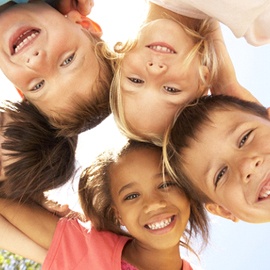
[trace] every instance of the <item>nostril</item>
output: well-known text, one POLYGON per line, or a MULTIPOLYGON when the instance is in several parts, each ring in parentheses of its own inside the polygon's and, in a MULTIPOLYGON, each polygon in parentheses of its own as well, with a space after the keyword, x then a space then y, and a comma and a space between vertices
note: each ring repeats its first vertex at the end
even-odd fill
POLYGON ((149 67, 150 66, 153 66, 153 63, 152 62, 148 62, 149 67))
POLYGON ((35 52, 34 55, 34 56, 38 56, 39 54, 39 52, 35 52))
POLYGON ((260 162, 258 162, 260 161, 256 162, 255 166, 257 166, 255 167, 259 166, 260 162))
POLYGON ((159 65, 159 68, 163 68, 164 66, 163 65, 159 65))
POLYGON ((249 179, 251 175, 249 175, 251 174, 247 175, 247 179, 249 179))

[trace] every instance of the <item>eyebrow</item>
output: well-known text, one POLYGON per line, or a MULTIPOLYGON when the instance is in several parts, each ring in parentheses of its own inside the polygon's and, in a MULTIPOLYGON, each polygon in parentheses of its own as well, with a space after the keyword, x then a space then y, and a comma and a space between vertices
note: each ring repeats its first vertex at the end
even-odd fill
MULTIPOLYGON (((129 188, 131 188, 136 185, 136 182, 131 182, 127 184, 123 186, 122 186, 118 192, 118 196, 119 195, 125 190, 129 188)), ((163 179, 163 173, 162 172, 155 174, 153 177, 154 179, 162 177, 163 179)), ((168 175, 169 174, 165 173, 164 176, 168 175)))
MULTIPOLYGON (((245 124, 246 123, 241 123, 237 122, 235 123, 225 132, 224 137, 226 138, 231 135, 235 133, 239 128, 245 124)), ((212 159, 207 165, 205 170, 203 171, 203 175, 207 176, 206 177, 206 179, 209 178, 209 172, 213 167, 212 163, 213 165, 212 159)), ((213 127, 216 128, 218 127, 213 127)))
POLYGON ((125 190, 129 188, 130 188, 135 185, 135 182, 131 182, 121 187, 118 193, 119 196, 124 190, 125 190))
MULTIPOLYGON (((84 54, 80 59, 76 61, 76 63, 71 64, 71 66, 66 68, 68 68, 68 72, 63 76, 67 76, 71 77, 71 80, 74 76, 76 79, 77 74, 74 74, 74 72, 81 69, 82 68, 83 70, 83 65, 84 65, 86 61, 85 62, 86 58, 84 54)), ((41 89, 40 93, 39 91, 38 91, 35 96, 36 99, 41 100, 41 98, 46 98, 47 94, 51 91, 49 91, 46 89, 51 87, 47 87, 47 80, 45 80, 45 87, 41 89)))

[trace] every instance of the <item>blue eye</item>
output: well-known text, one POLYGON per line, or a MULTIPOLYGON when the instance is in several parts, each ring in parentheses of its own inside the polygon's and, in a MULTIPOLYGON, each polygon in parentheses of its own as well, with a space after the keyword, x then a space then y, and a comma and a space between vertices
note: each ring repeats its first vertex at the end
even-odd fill
POLYGON ((254 131, 252 130, 250 131, 244 135, 240 141, 239 146, 240 149, 243 145, 244 147, 244 145, 252 132, 254 131))
POLYGON ((132 82, 136 84, 142 84, 145 82, 143 80, 136 78, 128 77, 128 79, 132 82))
POLYGON ((75 55, 75 53, 73 53, 73 54, 66 58, 61 65, 61 66, 65 66, 70 64, 73 60, 75 55))
POLYGON ((44 86, 45 82, 45 80, 42 80, 34 86, 30 91, 35 91, 40 89, 44 86))
POLYGON ((167 86, 163 86, 164 90, 169 93, 178 93, 182 91, 178 89, 173 87, 167 86))
POLYGON ((216 188, 218 184, 221 179, 225 174, 228 168, 229 167, 226 167, 222 168, 222 169, 218 174, 216 178, 214 184, 216 188))

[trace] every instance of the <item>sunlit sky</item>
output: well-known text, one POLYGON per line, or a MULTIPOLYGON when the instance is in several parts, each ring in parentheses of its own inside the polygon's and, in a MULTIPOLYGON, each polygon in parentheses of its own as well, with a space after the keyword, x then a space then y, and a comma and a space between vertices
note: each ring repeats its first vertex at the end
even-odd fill
MULTIPOLYGON (((210 216, 212 220, 211 231, 211 242, 201 255, 201 264, 196 259, 192 259, 195 264, 194 269, 215 270, 246 270, 269 269, 268 260, 270 237, 270 229, 269 224, 250 224, 242 222, 236 223, 220 218, 210 216)), ((270 93, 269 89, 270 71, 270 45, 259 47, 253 47, 249 45, 242 39, 236 39, 227 28, 222 27, 226 43, 237 73, 238 79, 240 83, 252 92, 263 105, 270 107, 270 93)), ((112 1, 102 0, 96 0, 95 6, 90 17, 99 22, 103 29, 104 34, 103 38, 111 44, 119 40, 125 40, 130 33, 135 31, 140 22, 144 16, 145 4, 144 0, 116 0, 112 1)), ((97 128, 93 130, 81 135, 77 155, 78 158, 83 165, 87 166, 95 156, 105 148, 121 144, 123 140, 115 126, 110 116, 109 118, 97 128)), ((16 93, 11 85, 10 85, 0 73, 0 99, 16 99, 16 93)))

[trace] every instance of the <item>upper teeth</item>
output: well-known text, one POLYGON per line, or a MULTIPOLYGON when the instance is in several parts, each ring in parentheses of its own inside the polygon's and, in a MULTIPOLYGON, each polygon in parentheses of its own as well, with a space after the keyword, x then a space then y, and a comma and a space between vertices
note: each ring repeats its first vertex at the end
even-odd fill
POLYGON ((270 194, 270 187, 269 185, 265 185, 261 190, 259 195, 259 199, 263 199, 268 197, 270 194))
POLYGON ((264 192, 260 194, 259 198, 267 198, 270 194, 270 190, 268 190, 264 191, 264 192))
MULTIPOLYGON (((19 52, 23 47, 31 41, 38 36, 39 32, 35 32, 25 38, 23 39, 22 40, 15 48, 15 50, 14 48, 15 53, 19 52)), ((26 35, 27 32, 23 34, 18 38, 20 39, 25 35, 26 35)))
POLYGON ((169 225, 172 221, 172 218, 167 218, 169 219, 162 220, 162 221, 150 224, 147 224, 148 227, 152 230, 160 229, 165 227, 169 225))
POLYGON ((176 53, 174 51, 164 46, 156 45, 158 46, 149 46, 149 48, 154 50, 164 52, 174 54, 172 53, 176 53))

